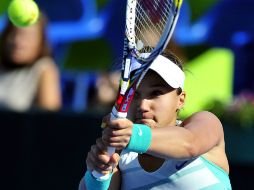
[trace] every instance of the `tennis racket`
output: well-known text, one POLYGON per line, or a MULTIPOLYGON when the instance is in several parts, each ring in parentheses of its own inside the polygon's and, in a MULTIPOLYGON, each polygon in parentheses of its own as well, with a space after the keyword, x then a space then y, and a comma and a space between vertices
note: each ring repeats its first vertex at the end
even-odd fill
MULTIPOLYGON (((129 107, 134 96, 135 92, 153 60, 165 49, 171 37, 178 19, 180 8, 183 0, 127 0, 126 10, 125 33, 122 69, 119 91, 116 101, 111 113, 111 119, 120 118, 126 118, 129 107)), ((109 175, 103 175, 95 171, 91 172, 95 178, 102 180, 109 179, 109 175)), ((110 156, 115 152, 114 148, 108 146, 108 152, 110 156)))

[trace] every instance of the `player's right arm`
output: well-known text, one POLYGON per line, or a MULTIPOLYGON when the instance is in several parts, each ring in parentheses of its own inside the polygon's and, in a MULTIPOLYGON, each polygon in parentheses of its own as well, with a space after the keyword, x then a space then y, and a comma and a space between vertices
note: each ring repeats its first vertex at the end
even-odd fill
MULTIPOLYGON (((111 157, 108 155, 106 146, 104 144, 101 139, 102 138, 97 139, 97 140, 95 145, 91 146, 91 149, 87 156, 86 161, 87 169, 91 171, 95 170, 99 172, 99 173, 106 174, 113 171, 113 174, 111 179, 110 184, 109 190, 116 190, 120 189, 121 180, 121 176, 120 171, 117 166, 120 159, 120 157, 118 153, 114 153, 111 157)), ((79 190, 87 190, 84 178, 82 178, 79 185, 79 190)))

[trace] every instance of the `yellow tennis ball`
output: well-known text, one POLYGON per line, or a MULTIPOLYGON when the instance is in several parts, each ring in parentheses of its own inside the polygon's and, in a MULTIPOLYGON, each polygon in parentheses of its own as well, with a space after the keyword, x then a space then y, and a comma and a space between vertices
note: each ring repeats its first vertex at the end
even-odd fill
POLYGON ((12 0, 9 5, 8 10, 8 14, 9 18, 13 24, 19 27, 23 27, 28 26, 33 24, 38 20, 39 14, 39 9, 36 3, 32 0, 12 0))

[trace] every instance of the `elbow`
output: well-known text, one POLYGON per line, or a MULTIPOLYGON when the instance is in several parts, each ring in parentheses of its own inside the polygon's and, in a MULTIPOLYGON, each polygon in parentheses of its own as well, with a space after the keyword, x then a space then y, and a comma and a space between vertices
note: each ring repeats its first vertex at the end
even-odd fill
POLYGON ((191 158, 194 157, 198 156, 199 154, 199 152, 196 147, 191 144, 187 145, 186 149, 186 153, 187 157, 191 158))
POLYGON ((199 146, 197 146, 197 143, 196 145, 194 138, 193 140, 186 142, 185 145, 186 157, 191 158, 199 156, 200 154, 199 146))

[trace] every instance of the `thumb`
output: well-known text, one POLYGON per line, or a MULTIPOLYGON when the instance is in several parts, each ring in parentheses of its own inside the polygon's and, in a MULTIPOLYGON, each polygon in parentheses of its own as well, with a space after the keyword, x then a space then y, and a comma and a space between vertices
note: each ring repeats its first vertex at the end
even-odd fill
POLYGON ((110 165, 114 168, 118 165, 120 158, 119 154, 118 153, 114 153, 111 157, 109 163, 110 161, 110 165))

